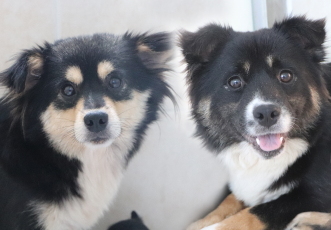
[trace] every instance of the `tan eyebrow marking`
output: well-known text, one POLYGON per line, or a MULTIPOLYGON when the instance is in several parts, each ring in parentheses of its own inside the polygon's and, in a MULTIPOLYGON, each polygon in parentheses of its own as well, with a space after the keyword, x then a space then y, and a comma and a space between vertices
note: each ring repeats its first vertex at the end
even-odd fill
POLYGON ((243 67, 246 73, 248 74, 250 69, 250 63, 249 62, 245 62, 243 65, 243 67))
POLYGON ((110 72, 111 73, 114 69, 114 67, 111 62, 107 61, 103 61, 99 63, 97 69, 98 74, 100 79, 104 80, 110 72))
POLYGON ((65 76, 67 80, 74 83, 78 85, 82 83, 83 81, 83 76, 81 70, 78 66, 72 66, 67 69, 66 74, 65 76))
POLYGON ((269 66, 272 67, 273 63, 273 58, 270 54, 268 57, 267 55, 266 61, 269 66))

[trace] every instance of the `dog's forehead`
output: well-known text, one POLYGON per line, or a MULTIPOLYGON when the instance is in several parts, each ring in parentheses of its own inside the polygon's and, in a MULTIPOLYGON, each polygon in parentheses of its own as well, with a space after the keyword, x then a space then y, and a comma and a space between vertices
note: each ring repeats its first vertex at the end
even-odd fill
POLYGON ((268 57, 268 62, 271 61, 270 57, 274 58, 286 54, 286 49, 291 49, 290 44, 282 35, 276 33, 269 29, 265 29, 260 31, 239 33, 227 44, 222 54, 233 60, 230 61, 237 60, 238 62, 245 63, 248 59, 255 62, 262 61, 266 61, 268 57))
POLYGON ((69 81, 73 82, 78 85, 88 79, 97 79, 96 76, 103 81, 112 71, 119 68, 119 65, 123 65, 123 63, 127 63, 131 60, 133 52, 132 47, 128 45, 126 41, 118 37, 111 35, 98 35, 67 39, 57 42, 52 46, 51 53, 49 56, 50 64, 52 66, 56 73, 62 72, 62 75, 69 81))
POLYGON ((101 60, 99 61, 95 61, 87 66, 80 63, 75 64, 71 64, 65 67, 65 71, 64 77, 69 81, 74 83, 78 85, 82 84, 84 80, 90 80, 88 81, 95 79, 95 80, 100 79, 98 80, 104 81, 109 74, 115 70, 115 68, 114 63, 110 60, 101 60))
POLYGON ((104 60, 127 59, 133 52, 133 47, 129 45, 128 41, 125 40, 120 37, 117 37, 113 35, 103 34, 95 34, 97 35, 74 38, 69 38, 55 42, 50 48, 51 52, 48 58, 54 63, 65 65, 69 63, 72 65, 77 65, 81 67, 94 67, 104 60))
POLYGON ((75 56, 81 54, 89 55, 87 54, 93 55, 93 51, 97 53, 104 51, 109 52, 120 43, 123 41, 120 38, 110 34, 96 34, 92 36, 84 36, 80 37, 68 38, 61 40, 55 42, 51 47, 53 52, 57 55, 62 58, 70 58, 70 56, 75 56))
POLYGON ((219 69, 222 69, 222 72, 231 74, 238 73, 243 73, 248 75, 252 73, 257 73, 261 71, 268 71, 277 68, 284 68, 286 69, 303 65, 299 63, 305 62, 302 52, 298 47, 283 36, 269 30, 262 30, 262 31, 243 33, 239 33, 233 40, 228 43, 218 57, 217 65, 219 65, 219 69))
POLYGON ((98 77, 103 80, 104 79, 115 69, 114 65, 111 61, 107 60, 105 60, 98 62, 97 67, 97 69, 98 77))
POLYGON ((69 81, 75 83, 76 85, 80 85, 83 81, 83 75, 80 67, 76 65, 71 66, 67 67, 65 75, 65 78, 69 81))

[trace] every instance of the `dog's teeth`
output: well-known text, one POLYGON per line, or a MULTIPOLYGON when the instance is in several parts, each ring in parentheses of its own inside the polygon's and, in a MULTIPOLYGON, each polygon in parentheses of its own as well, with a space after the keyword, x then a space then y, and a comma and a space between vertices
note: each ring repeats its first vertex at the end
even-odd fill
POLYGON ((281 138, 280 136, 280 140, 282 143, 284 138, 282 136, 281 138))
POLYGON ((256 138, 256 141, 259 146, 260 144, 260 142, 258 138, 256 138))

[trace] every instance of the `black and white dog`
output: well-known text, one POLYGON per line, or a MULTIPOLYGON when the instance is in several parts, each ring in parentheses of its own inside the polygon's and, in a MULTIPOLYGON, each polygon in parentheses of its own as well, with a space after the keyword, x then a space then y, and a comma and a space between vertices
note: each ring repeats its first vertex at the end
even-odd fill
MULTIPOLYGON (((330 97, 325 83, 331 76, 326 64, 321 64, 325 55, 323 44, 326 36, 324 20, 309 21, 304 17, 293 17, 276 24, 270 29, 264 29, 253 32, 234 32, 232 28, 211 24, 204 27, 194 33, 185 31, 181 33, 181 46, 187 65, 187 80, 189 87, 189 94, 192 104, 192 114, 197 126, 197 134, 209 149, 216 152, 227 168, 230 176, 229 185, 232 193, 218 208, 203 219, 191 225, 190 230, 206 229, 211 230, 242 230, 283 229, 301 212, 331 212, 331 112, 330 97)), ((305 213, 298 216, 288 229, 302 229, 298 226, 310 226, 324 225, 327 221, 318 223, 321 216, 329 214, 315 213, 305 213), (311 214, 316 214, 317 218, 306 218, 311 214)))
POLYGON ((21 53, 14 65, 0 75, 0 80, 8 89, 0 104, 0 229, 62 229, 90 229, 108 208, 116 193, 128 161, 139 148, 146 130, 151 123, 156 120, 162 102, 165 97, 173 98, 170 88, 164 80, 164 74, 168 68, 166 64, 171 54, 171 34, 165 33, 134 35, 128 33, 121 36, 103 34, 59 40, 53 44, 48 43, 21 53))

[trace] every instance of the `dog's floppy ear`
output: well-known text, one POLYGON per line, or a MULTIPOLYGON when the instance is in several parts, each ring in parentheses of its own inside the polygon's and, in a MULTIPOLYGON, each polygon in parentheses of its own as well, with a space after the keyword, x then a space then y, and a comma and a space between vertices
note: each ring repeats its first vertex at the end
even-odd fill
POLYGON ((167 62, 170 61, 173 55, 173 41, 171 33, 159 32, 161 33, 157 33, 148 35, 142 35, 138 40, 137 45, 138 55, 141 60, 146 67, 150 69, 168 69, 167 62))
POLYGON ((185 59, 188 64, 188 70, 193 66, 191 65, 199 64, 203 64, 208 62, 213 59, 213 57, 216 53, 220 51, 229 40, 233 32, 232 28, 226 27, 221 26, 216 24, 210 24, 206 26, 201 28, 197 32, 193 33, 192 32, 184 31, 180 32, 180 46, 185 59))
POLYGON ((37 83, 41 76, 43 72, 44 60, 42 54, 42 48, 39 47, 34 49, 28 50, 23 51, 19 56, 14 64, 6 70, 0 74, 0 82, 6 86, 11 90, 19 94, 27 91, 33 87, 37 83))
POLYGON ((134 211, 132 211, 131 214, 131 219, 133 219, 141 221, 141 219, 138 214, 134 211))
POLYGON ((284 34, 290 39, 296 42, 303 48, 309 52, 312 56, 314 60, 318 62, 323 61, 325 54, 322 44, 324 43, 326 35, 325 26, 325 19, 317 20, 307 20, 305 16, 298 17, 294 17, 286 19, 279 23, 275 23, 273 27, 276 31, 279 31, 284 34))

